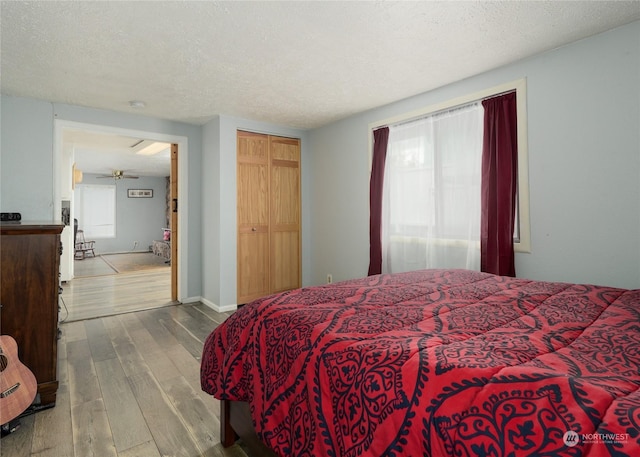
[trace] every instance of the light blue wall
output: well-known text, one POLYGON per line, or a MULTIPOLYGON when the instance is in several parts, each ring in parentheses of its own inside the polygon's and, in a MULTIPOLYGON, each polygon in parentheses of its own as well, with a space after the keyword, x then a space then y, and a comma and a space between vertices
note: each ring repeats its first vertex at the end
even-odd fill
POLYGON ((51 220, 53 216, 54 173, 53 104, 31 99, 1 96, 0 100, 1 144, 0 157, 0 211, 5 212, 20 212, 24 220, 51 220))
MULTIPOLYGON (((135 251, 148 251, 154 240, 162 240, 163 234, 162 228, 167 227, 166 210, 166 178, 141 176, 137 179, 125 179, 116 181, 111 179, 98 178, 97 175, 85 173, 81 185, 116 185, 116 238, 96 238, 95 251, 99 254, 134 251, 134 247, 136 243, 135 251), (153 189, 153 198, 128 198, 128 189, 153 189)), ((76 207, 76 216, 79 211, 76 207)))
POLYGON ((236 129, 241 129, 302 138, 302 171, 303 285, 324 283, 329 272, 338 280, 366 275, 368 264, 369 123, 526 77, 528 96, 529 167, 532 254, 516 254, 516 267, 519 277, 640 287, 640 51, 640 21, 626 26, 573 44, 397 103, 384 106, 309 132, 222 115, 201 127, 156 119, 2 95, 1 104, 0 211, 21 211, 25 219, 51 219, 54 215, 54 119, 188 137, 189 150, 188 165, 188 223, 187 244, 188 297, 203 297, 205 301, 224 307, 236 303, 236 129))
MULTIPOLYGON (((0 211, 21 211, 25 220, 49 220, 54 217, 54 119, 60 120, 188 137, 189 146, 188 169, 188 235, 187 298, 201 298, 213 305, 227 307, 236 304, 236 131, 240 129, 298 138, 302 139, 302 270, 303 284, 308 284, 311 261, 309 173, 307 168, 310 152, 307 133, 301 130, 226 116, 221 116, 202 127, 125 114, 16 97, 2 96, 2 154, 0 164, 0 211)), ((105 247, 105 252, 119 247, 105 247)))
POLYGON ((207 254, 203 260, 203 298, 207 301, 223 307, 236 305, 237 285, 237 256, 236 241, 237 237, 236 186, 236 135, 237 129, 301 139, 301 152, 302 174, 301 178, 302 208, 302 284, 308 284, 311 261, 310 216, 312 211, 310 205, 308 166, 310 152, 307 132, 301 130, 260 122, 227 116, 220 116, 203 126, 203 172, 206 177, 203 181, 202 211, 203 229, 203 249, 207 254))
POLYGON ((0 210, 21 212, 24 220, 46 220, 59 219, 58 215, 54 214, 55 156, 54 120, 58 120, 140 131, 148 133, 186 137, 188 142, 188 165, 187 173, 188 203, 181 206, 188 216, 188 231, 185 235, 185 246, 180 246, 187 251, 187 265, 183 266, 187 278, 186 289, 181 291, 182 298, 199 297, 202 289, 201 263, 202 255, 200 242, 201 236, 201 190, 202 172, 201 161, 202 139, 201 127, 192 125, 135 115, 81 107, 25 98, 1 95, 1 107, 0 210))
POLYGON ((216 118, 203 126, 203 142, 202 173, 205 177, 202 181, 202 206, 201 210, 202 226, 202 250, 204 254, 202 260, 202 266, 201 270, 203 279, 201 296, 211 304, 224 306, 234 302, 232 301, 223 302, 221 298, 221 281, 225 273, 223 272, 221 251, 224 244, 221 228, 222 216, 220 212, 222 194, 220 188, 221 175, 220 132, 220 118, 216 118))
POLYGON ((605 284, 640 288, 640 21, 632 24, 448 86, 360 114, 313 131, 309 134, 311 153, 308 165, 310 174, 312 262, 310 283, 323 283, 328 272, 337 280, 366 276, 368 264, 369 123, 375 122, 522 78, 527 78, 530 200, 532 253, 515 255, 517 276, 536 279, 605 284))

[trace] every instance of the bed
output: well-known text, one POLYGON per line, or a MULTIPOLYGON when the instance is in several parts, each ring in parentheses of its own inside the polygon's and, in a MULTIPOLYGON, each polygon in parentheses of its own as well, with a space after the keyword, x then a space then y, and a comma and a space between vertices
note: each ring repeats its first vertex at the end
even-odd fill
POLYGON ((463 270, 427 270, 389 275, 380 275, 322 286, 310 287, 265 297, 240 308, 206 338, 201 363, 201 383, 203 390, 222 401, 222 441, 226 446, 253 429, 260 442, 278 456, 403 456, 638 455, 640 436, 640 290, 525 280, 463 270), (245 417, 232 419, 235 410, 245 417))

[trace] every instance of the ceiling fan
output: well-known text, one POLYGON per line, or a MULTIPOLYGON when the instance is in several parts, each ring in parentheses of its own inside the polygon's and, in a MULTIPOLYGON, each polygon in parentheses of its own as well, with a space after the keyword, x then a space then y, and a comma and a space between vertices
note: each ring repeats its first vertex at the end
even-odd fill
POLYGON ((106 175, 108 174, 97 176, 99 178, 111 178, 115 180, 126 179, 136 179, 140 178, 138 176, 126 174, 127 173, 123 170, 113 170, 111 175, 106 175))

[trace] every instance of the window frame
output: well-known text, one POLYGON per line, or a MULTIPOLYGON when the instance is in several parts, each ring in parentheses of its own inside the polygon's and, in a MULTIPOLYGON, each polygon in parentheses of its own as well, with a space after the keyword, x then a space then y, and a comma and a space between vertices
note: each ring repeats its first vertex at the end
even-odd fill
POLYGON ((514 236, 514 251, 521 253, 531 253, 529 197, 527 110, 527 97, 526 78, 523 78, 459 97, 375 122, 369 124, 369 176, 371 171, 373 156, 373 131, 381 127, 412 120, 476 101, 492 97, 503 93, 516 91, 518 162, 517 212, 518 218, 516 225, 518 232, 518 236, 514 236))

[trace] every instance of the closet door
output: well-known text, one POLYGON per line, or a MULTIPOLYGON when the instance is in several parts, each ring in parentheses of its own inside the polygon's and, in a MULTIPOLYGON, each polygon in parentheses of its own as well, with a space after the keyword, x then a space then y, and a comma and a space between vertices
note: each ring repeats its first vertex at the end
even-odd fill
POLYGON ((271 209, 270 214, 271 250, 271 292, 278 292, 298 288, 301 284, 301 250, 300 182, 300 140, 270 136, 271 209))
POLYGON ((237 298, 238 304, 243 304, 270 293, 269 220, 269 147, 268 136, 246 132, 238 131, 237 138, 237 225, 238 229, 237 238, 237 298))

